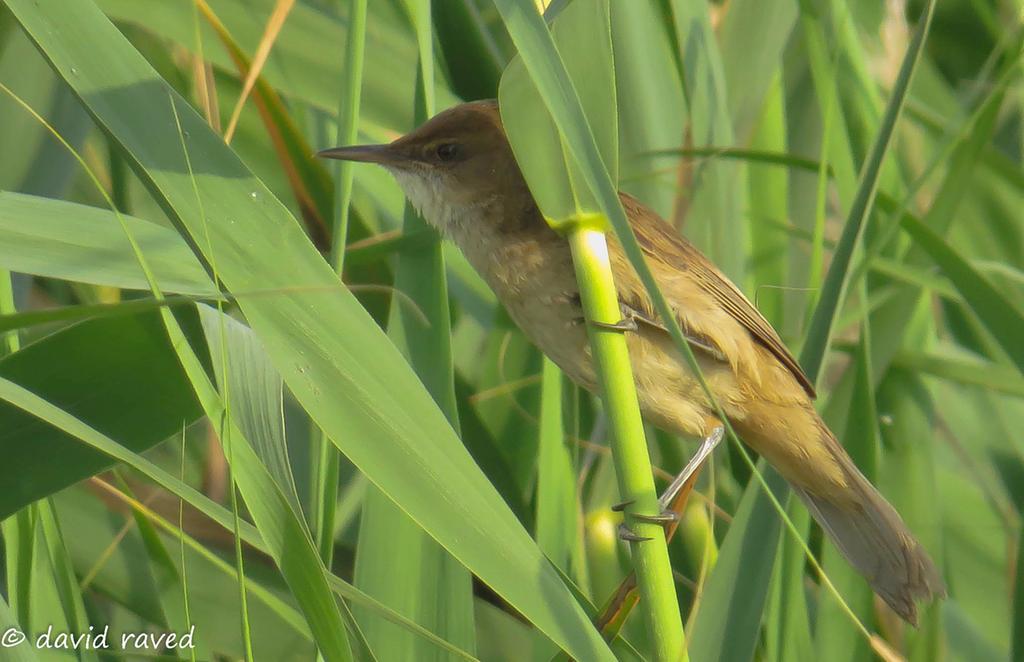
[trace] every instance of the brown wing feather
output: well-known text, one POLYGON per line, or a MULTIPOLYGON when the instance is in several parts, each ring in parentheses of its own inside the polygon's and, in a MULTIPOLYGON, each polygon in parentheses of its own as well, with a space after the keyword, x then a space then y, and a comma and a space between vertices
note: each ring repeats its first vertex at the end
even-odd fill
POLYGON ((632 219, 642 215, 652 222, 642 223, 633 222, 633 228, 640 246, 649 256, 677 269, 687 270, 700 287, 714 298, 721 307, 746 328, 755 340, 770 351, 792 374, 812 399, 816 397, 814 387, 771 325, 750 302, 741 291, 700 252, 651 210, 629 195, 620 192, 620 197, 628 214, 632 219))

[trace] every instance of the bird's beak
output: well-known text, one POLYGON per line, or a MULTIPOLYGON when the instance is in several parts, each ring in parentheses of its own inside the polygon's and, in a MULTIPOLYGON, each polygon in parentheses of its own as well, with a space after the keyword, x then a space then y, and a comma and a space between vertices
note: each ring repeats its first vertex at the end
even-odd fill
POLYGON ((361 162, 375 163, 383 165, 394 165, 406 160, 389 143, 379 145, 363 145, 336 147, 318 151, 316 156, 323 158, 361 162))

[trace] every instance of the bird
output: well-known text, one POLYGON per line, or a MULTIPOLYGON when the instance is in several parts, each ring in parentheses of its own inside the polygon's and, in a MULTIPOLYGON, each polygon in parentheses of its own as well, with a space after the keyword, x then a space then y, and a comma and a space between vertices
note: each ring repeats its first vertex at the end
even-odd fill
MULTIPOLYGON (((814 408, 815 388, 769 322, 746 297, 714 264, 649 207, 627 193, 618 193, 630 226, 722 412, 744 443, 761 455, 783 476, 845 558, 899 616, 916 626, 918 602, 945 596, 946 590, 936 566, 896 511, 860 471, 814 408)), ((526 336, 577 384, 597 394, 599 386, 588 338, 569 243, 546 222, 529 189, 507 137, 496 100, 466 102, 444 110, 410 132, 386 144, 335 147, 318 152, 319 157, 377 164, 388 170, 422 218, 456 244, 526 336)), ((624 331, 642 415, 653 425, 676 435, 704 438, 720 437, 723 425, 714 406, 670 336, 651 299, 615 236, 608 234, 608 250, 623 320, 614 326, 624 331)))

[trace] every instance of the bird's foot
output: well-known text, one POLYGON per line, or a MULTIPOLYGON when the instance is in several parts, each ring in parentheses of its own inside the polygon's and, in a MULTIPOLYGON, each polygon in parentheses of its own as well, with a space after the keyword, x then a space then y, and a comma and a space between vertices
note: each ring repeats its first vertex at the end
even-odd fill
MULTIPOLYGON (((623 512, 625 516, 634 521, 651 524, 658 524, 663 526, 667 526, 679 520, 679 514, 671 510, 663 509, 659 514, 626 513, 625 508, 632 504, 632 500, 613 505, 611 509, 616 512, 623 512)), ((632 531, 627 524, 624 523, 619 526, 618 535, 623 540, 633 542, 640 542, 650 540, 652 538, 641 536, 632 531)))
POLYGON ((626 317, 614 323, 594 321, 589 321, 590 325, 599 329, 624 333, 637 331, 638 327, 636 320, 631 317, 626 317))
MULTIPOLYGON (((577 317, 573 320, 574 324, 588 324, 593 327, 598 329, 618 332, 622 333, 631 332, 635 332, 639 330, 639 323, 645 321, 635 310, 626 304, 620 301, 620 309, 621 319, 616 322, 608 322, 589 320, 582 316, 577 317)), ((580 296, 577 292, 573 299, 576 306, 581 307, 580 296)))
POLYGON ((618 532, 619 538, 627 542, 643 542, 652 540, 654 538, 639 535, 632 531, 625 523, 619 525, 618 532))
MULTIPOLYGON (((624 512, 625 516, 635 521, 666 526, 679 520, 679 514, 668 507, 684 486, 696 472, 707 458, 722 440, 724 436, 724 429, 720 426, 714 429, 708 437, 703 440, 697 451, 680 473, 675 477, 658 499, 661 510, 658 514, 650 515, 639 513, 626 513, 625 509, 634 503, 633 499, 612 506, 612 510, 616 512, 624 512)), ((639 536, 624 523, 619 526, 618 534, 621 539, 632 542, 642 542, 652 539, 649 537, 639 536)))

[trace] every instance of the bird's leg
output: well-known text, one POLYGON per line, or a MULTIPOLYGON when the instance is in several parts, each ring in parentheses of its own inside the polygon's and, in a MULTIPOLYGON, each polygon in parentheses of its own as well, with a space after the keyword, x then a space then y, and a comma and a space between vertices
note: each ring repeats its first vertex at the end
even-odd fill
MULTIPOLYGON (((648 523, 667 525, 678 520, 679 514, 669 508, 669 506, 689 479, 693 476, 707 458, 721 442, 724 436, 724 428, 720 426, 713 429, 711 433, 701 443, 697 451, 681 471, 671 482, 658 499, 660 513, 655 515, 649 515, 637 513, 625 513, 625 508, 634 502, 628 501, 612 506, 612 511, 623 512, 625 516, 633 520, 648 523)), ((641 542, 651 539, 635 534, 624 522, 619 528, 619 537, 628 541, 641 542)))
POLYGON ((714 428, 708 436, 701 443, 697 451, 680 473, 676 476, 659 498, 659 504, 663 509, 668 507, 685 484, 694 474, 724 438, 724 428, 720 426, 714 428))

